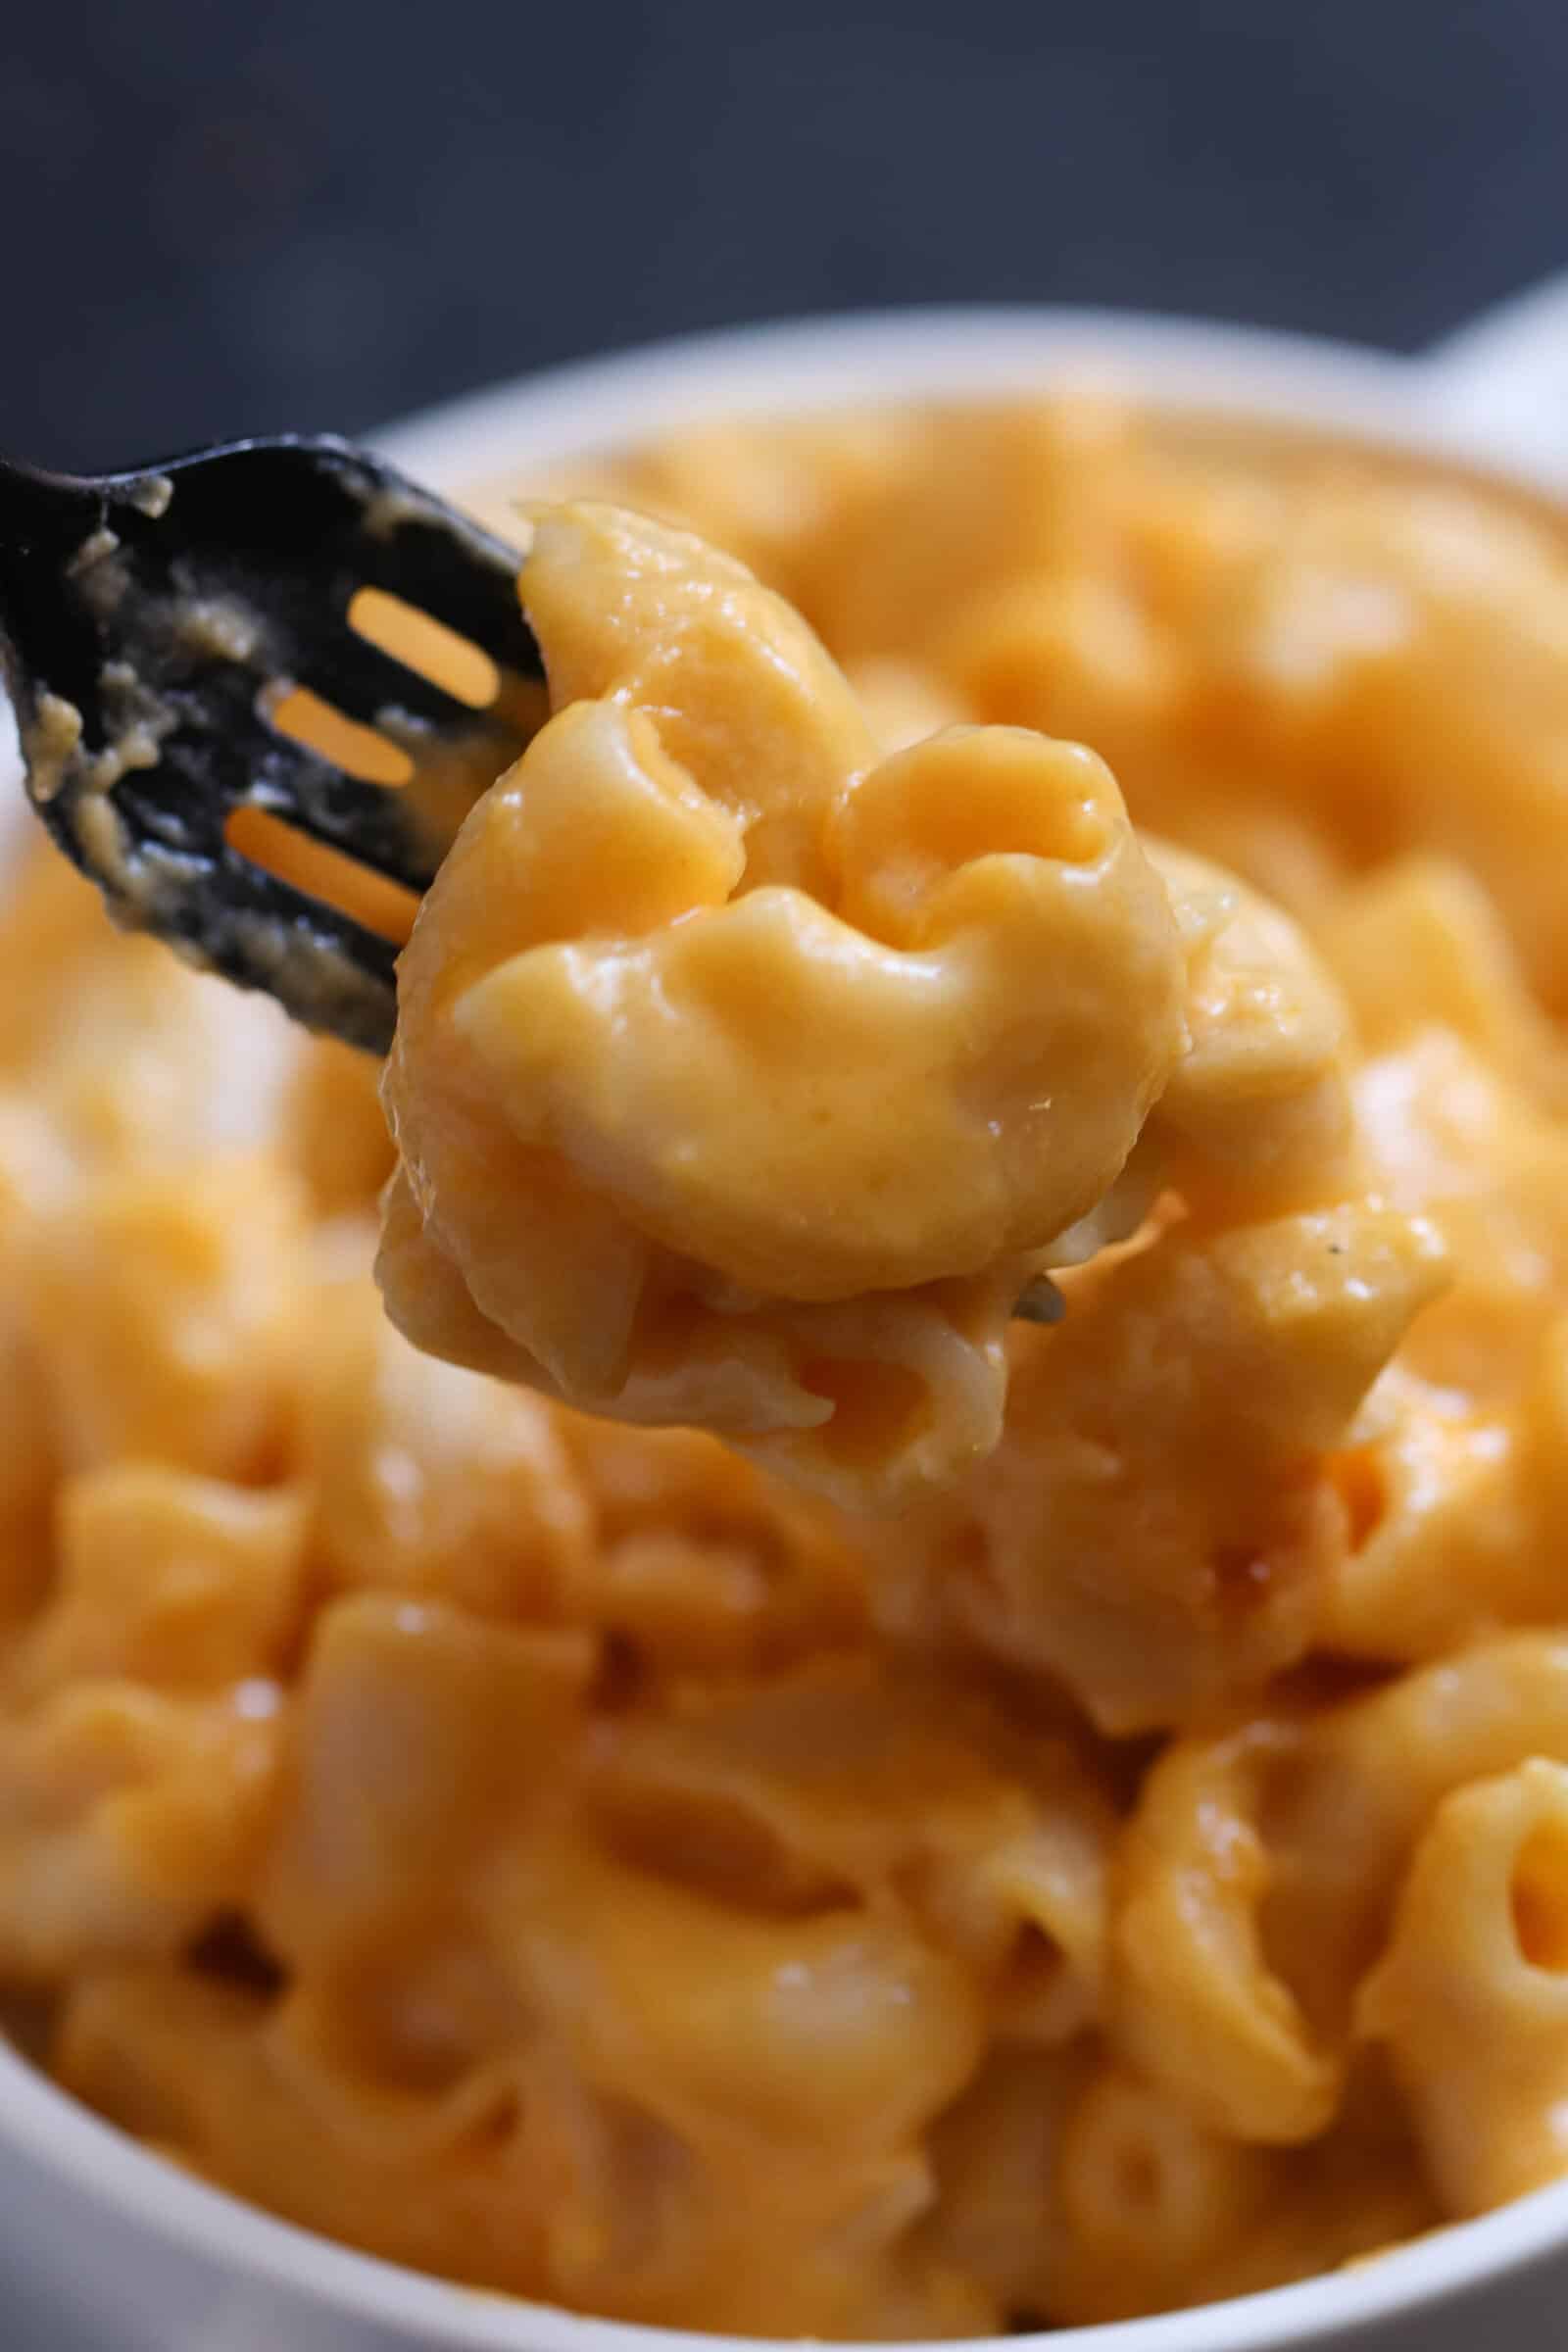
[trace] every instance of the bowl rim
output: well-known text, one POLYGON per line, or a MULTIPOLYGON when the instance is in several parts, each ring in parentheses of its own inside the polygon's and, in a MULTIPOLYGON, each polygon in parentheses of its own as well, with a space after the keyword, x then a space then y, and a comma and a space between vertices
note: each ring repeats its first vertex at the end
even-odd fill
MULTIPOLYGON (((225 2272, 229 2284, 249 2274, 307 2306, 373 2323, 392 2337, 444 2352, 795 2352, 800 2340, 730 2336, 604 2318, 449 2280, 351 2248, 185 2173, 84 2106, 4 2042, 0 2042, 0 2130, 87 2202, 225 2272)), ((1453 2223, 1351 2270, 1166 2314, 1022 2335, 940 2339, 955 2352, 995 2352, 1003 2341, 1048 2352, 1308 2352, 1341 2340, 1337 2331, 1418 2314, 1450 2293, 1484 2287, 1561 2246, 1568 2231, 1568 2181, 1546 2186, 1478 2219, 1453 2223)), ((879 2352, 932 2352, 929 2340, 881 2343, 879 2352)))
POLYGON ((1445 410, 1443 362, 1399 356, 1343 340, 1149 312, 1066 305, 922 305, 760 321, 663 339, 567 363, 431 406, 369 435, 379 453, 447 493, 474 490, 534 464, 591 456, 674 426, 734 417, 819 413, 859 405, 897 405, 913 398, 982 398, 1028 392, 1061 380, 1109 389, 1156 389, 1160 405, 1290 422, 1302 420, 1396 440, 1403 448, 1485 463, 1472 429, 1445 410))
MULTIPOLYGON (((1443 412, 1440 367, 1324 338, 1147 313, 1023 305, 918 308, 785 320, 660 341, 531 374, 422 412, 369 436, 374 447, 438 489, 471 490, 531 466, 585 457, 673 424, 944 397, 978 398, 1083 380, 1152 394, 1162 404, 1376 437, 1400 452, 1459 458, 1534 494, 1550 487, 1538 466, 1500 463, 1443 412)), ((300 2306, 375 2324, 388 2337, 448 2352, 752 2352, 781 2339, 734 2338, 606 2319, 441 2279, 337 2243, 179 2171, 78 2102, 0 2040, 0 2143, 171 2252, 269 2284, 300 2306)), ((1471 2295, 1568 2246, 1568 2180, 1474 2220, 1455 2223, 1356 2268, 1193 2309, 1019 2338, 1051 2352, 1290 2352, 1410 2317, 1467 2289, 1471 2295)), ((962 2352, 995 2352, 991 2336, 949 2340, 962 2352)))

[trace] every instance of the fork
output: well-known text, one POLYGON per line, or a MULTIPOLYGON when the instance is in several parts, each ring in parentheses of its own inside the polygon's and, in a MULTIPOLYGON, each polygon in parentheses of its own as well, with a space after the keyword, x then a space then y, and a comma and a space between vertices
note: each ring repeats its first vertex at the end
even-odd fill
POLYGON ((468 805, 518 754, 542 711, 540 656, 517 600, 518 554, 376 459, 336 437, 284 436, 236 442, 132 471, 91 478, 49 473, 0 459, 0 672, 16 707, 29 800, 58 845, 101 889, 117 921, 157 934, 191 962, 270 994, 298 1020, 370 1052, 385 1052, 394 1029, 396 941, 363 911, 324 899, 286 874, 301 858, 276 856, 294 835, 312 880, 333 869, 322 849, 411 894, 426 888, 468 805), (423 624, 445 658, 426 671, 411 666, 407 627, 382 646, 387 611, 423 624), (360 617, 368 590, 382 598, 378 629, 360 617))
MULTIPOLYGON (((377 460, 334 436, 287 436, 235 442, 132 472, 90 478, 48 473, 0 459, 0 672, 17 708, 29 800, 61 850, 100 887, 117 921, 157 935, 190 962, 270 995, 298 1021, 381 1054, 395 1031, 397 940, 258 862, 234 820, 260 814, 411 894, 426 889, 470 802, 515 759, 544 712, 542 660, 516 594, 520 555, 377 460), (442 625, 448 677, 455 653, 478 657, 484 689, 464 696, 380 648, 354 614, 370 589, 442 625), (302 690, 317 700, 316 743, 289 728, 286 706, 302 690), (409 771, 393 790, 386 754, 409 771)), ((1045 1273, 1029 1282, 1012 1310, 1022 1320, 1054 1324, 1063 1313, 1062 1296, 1045 1273)))

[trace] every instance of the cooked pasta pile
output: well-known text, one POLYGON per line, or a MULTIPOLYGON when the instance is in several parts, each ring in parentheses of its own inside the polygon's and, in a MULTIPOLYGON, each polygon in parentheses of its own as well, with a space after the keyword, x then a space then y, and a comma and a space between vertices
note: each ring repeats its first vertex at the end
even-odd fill
POLYGON ((31 2046, 64 2083, 167 2157, 308 2226, 446 2277, 639 2321, 780 2335, 977 2334, 1164 2310, 1295 2278, 1370 2253, 1568 2173, 1568 557, 1545 525, 1467 486, 1344 456, 1178 432, 1101 402, 693 433, 579 486, 662 518, 595 503, 539 510, 527 577, 556 714, 479 807, 416 925, 389 1092, 395 1167, 372 1068, 109 930, 83 885, 41 858, 0 924, 0 1979, 31 2046), (1053 1326, 1008 1322, 1019 1295, 1061 1297, 1053 1326))

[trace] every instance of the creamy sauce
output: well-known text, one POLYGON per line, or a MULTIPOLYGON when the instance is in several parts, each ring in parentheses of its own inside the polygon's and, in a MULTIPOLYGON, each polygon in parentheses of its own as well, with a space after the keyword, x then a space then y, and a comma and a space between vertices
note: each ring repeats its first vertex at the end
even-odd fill
POLYGON ((38 696, 35 713, 22 728, 21 746, 34 801, 45 805, 57 795, 65 779, 67 769, 78 748, 82 731, 80 710, 63 698, 47 691, 38 696))
POLYGON ((181 601, 172 606, 175 639, 195 656, 242 663, 255 662, 265 643, 267 632, 261 616, 239 599, 208 595, 181 601))
POLYGON ((129 501, 140 514, 153 520, 161 519, 171 504, 173 494, 173 481, 167 475, 147 475, 138 480, 129 490, 129 501))

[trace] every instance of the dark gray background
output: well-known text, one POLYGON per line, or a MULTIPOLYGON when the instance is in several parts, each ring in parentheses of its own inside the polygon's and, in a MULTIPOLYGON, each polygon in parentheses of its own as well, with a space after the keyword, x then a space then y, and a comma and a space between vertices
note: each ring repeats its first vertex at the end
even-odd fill
POLYGON ((123 464, 242 428, 362 426, 507 371, 679 329, 755 317, 886 302, 1054 298, 1158 307, 1332 330, 1407 348, 1568 258, 1568 0, 1079 0, 1071 6, 953 0, 945 8, 669 0, 643 8, 385 0, 0 0, 0 234, 4 240, 0 444, 56 464, 123 464))

